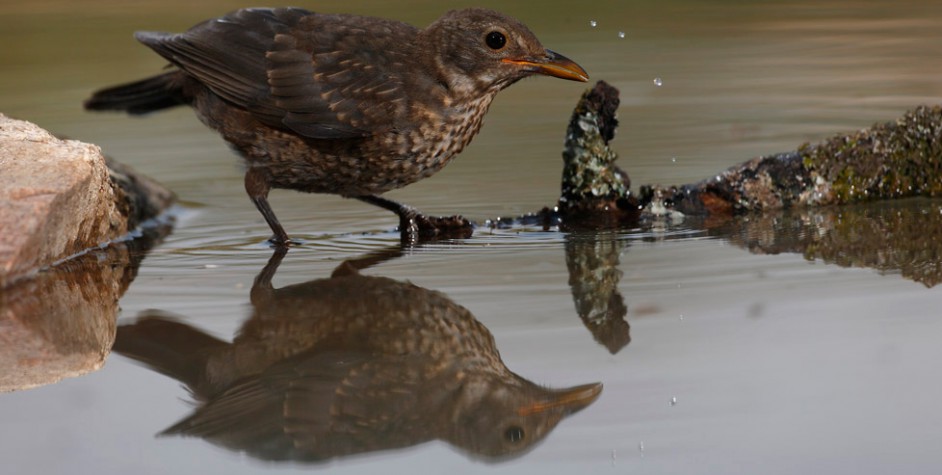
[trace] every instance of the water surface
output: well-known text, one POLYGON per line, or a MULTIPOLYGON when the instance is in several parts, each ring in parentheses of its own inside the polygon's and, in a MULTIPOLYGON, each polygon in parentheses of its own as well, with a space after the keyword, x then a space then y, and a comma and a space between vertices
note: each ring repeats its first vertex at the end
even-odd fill
MULTIPOLYGON (((941 263, 939 217, 941 202, 921 200, 853 211, 774 218, 768 225, 685 223, 671 227, 570 235, 537 229, 479 230, 471 239, 420 246, 361 272, 439 293, 470 312, 493 336, 505 366, 530 381, 558 388, 602 381, 605 390, 592 405, 562 421, 544 440, 519 457, 490 462, 443 441, 315 463, 268 462, 194 438, 154 436, 195 410, 180 383, 112 353, 100 370, 39 388, 0 395, 0 452, 10 473, 252 473, 320 470, 347 473, 453 472, 560 473, 936 473, 942 464, 939 453, 942 386, 937 375, 942 295, 930 276, 941 263), (914 249, 882 252, 871 244, 903 226, 914 249), (832 254, 806 244, 815 237, 847 244, 832 254), (884 263, 903 253, 916 271, 884 263)), ((929 2, 799 2, 551 2, 497 6, 525 21, 549 47, 578 61, 594 79, 604 79, 622 90, 621 125, 614 145, 634 183, 688 183, 757 155, 794 149, 802 143, 893 119, 918 104, 941 102, 942 6, 929 2)), ((131 31, 142 29, 177 31, 241 5, 237 2, 45 2, 5 5, 0 11, 0 41, 7 46, 0 53, 0 111, 70 137, 99 144, 105 152, 170 186, 181 198, 175 229, 147 255, 120 303, 119 326, 156 310, 229 342, 252 313, 249 290, 273 253, 264 243, 269 230, 244 194, 238 162, 222 141, 183 109, 139 119, 82 112, 81 101, 95 88, 152 74, 164 65, 158 57, 133 41, 131 31)), ((585 85, 538 77, 520 83, 498 96, 481 133, 459 159, 433 178, 388 195, 432 214, 462 214, 476 220, 526 213, 553 203, 558 195, 561 144, 568 116, 585 85)), ((274 277, 275 288, 327 278, 341 262, 397 245, 394 216, 357 202, 276 190, 272 204, 289 233, 305 241, 287 254, 274 277)), ((323 11, 381 15, 423 25, 459 2, 325 2, 307 6, 323 11)))

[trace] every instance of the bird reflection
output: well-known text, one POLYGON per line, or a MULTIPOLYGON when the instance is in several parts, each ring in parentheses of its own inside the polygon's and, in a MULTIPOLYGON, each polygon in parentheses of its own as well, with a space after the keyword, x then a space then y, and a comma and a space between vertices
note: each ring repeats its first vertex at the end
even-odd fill
POLYGON ((502 362, 492 335, 471 313, 441 293, 389 278, 362 275, 359 270, 402 254, 395 249, 340 264, 331 277, 275 289, 270 282, 286 252, 278 250, 256 278, 251 293, 253 312, 231 344, 157 311, 142 316, 136 323, 119 327, 114 351, 185 383, 198 403, 193 413, 161 434, 200 437, 218 445, 266 460, 320 461, 354 454, 407 447, 438 438, 474 456, 495 461, 520 455, 546 436, 562 418, 591 404, 602 391, 599 383, 558 390, 541 387, 511 372, 502 362))

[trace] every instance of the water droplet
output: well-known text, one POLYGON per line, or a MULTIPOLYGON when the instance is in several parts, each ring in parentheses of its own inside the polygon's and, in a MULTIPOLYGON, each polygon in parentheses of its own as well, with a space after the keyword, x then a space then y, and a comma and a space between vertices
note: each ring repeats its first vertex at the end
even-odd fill
POLYGON ((595 20, 590 20, 589 23, 590 26, 594 28, 595 27, 597 26, 597 21, 595 20))
POLYGON ((621 31, 618 32, 618 37, 622 39, 624 39, 626 36, 625 32, 621 31))
POLYGON ((676 405, 677 403, 677 399, 676 397, 672 397, 670 400, 669 405, 672 407, 676 405))
POLYGON ((653 83, 658 87, 662 86, 663 82, 661 77, 656 77, 653 79, 653 83))

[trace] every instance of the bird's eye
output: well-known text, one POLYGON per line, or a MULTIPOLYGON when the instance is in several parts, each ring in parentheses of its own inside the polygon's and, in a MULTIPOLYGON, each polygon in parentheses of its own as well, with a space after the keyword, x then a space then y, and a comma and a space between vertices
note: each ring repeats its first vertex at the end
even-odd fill
POLYGON ((505 46, 506 42, 506 38, 504 34, 498 31, 492 31, 486 35, 485 41, 488 47, 495 50, 500 50, 505 46))
POLYGON ((513 426, 504 431, 504 436, 506 440, 512 443, 516 443, 522 441, 525 436, 524 430, 517 426, 513 426))

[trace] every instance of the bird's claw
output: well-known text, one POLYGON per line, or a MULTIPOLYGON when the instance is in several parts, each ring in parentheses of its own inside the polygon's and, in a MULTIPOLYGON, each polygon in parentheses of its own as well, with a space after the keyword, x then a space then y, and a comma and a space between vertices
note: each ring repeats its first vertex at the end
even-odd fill
POLYGON ((266 241, 270 247, 276 250, 286 250, 292 246, 296 246, 302 244, 302 241, 292 240, 286 236, 282 236, 274 235, 266 241))
POLYGON ((461 216, 439 217, 431 217, 420 214, 402 217, 400 221, 400 230, 402 241, 411 244, 442 239, 462 239, 471 237, 473 233, 473 226, 471 222, 461 216))

